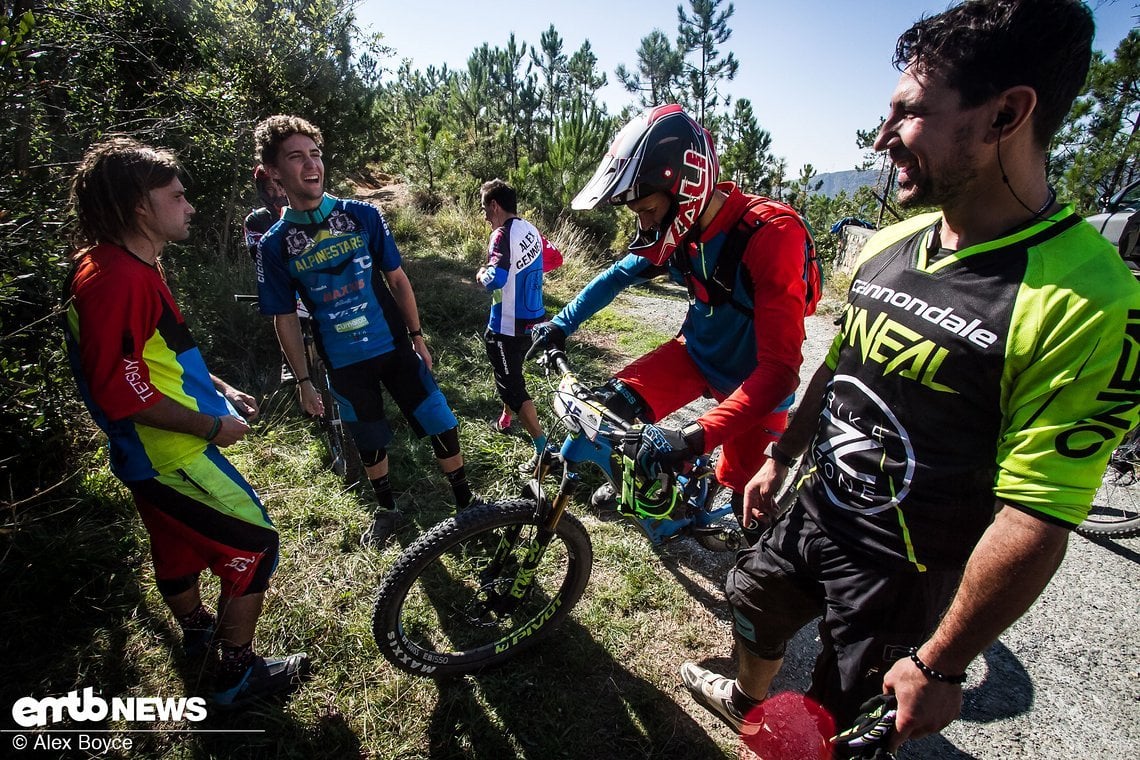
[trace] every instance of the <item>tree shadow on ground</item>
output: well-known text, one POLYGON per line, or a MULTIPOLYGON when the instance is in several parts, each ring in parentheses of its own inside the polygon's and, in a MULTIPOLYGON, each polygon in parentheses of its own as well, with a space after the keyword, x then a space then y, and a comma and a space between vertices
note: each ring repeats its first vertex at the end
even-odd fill
MULTIPOLYGON (((89 688, 101 699, 140 697, 167 699, 195 696, 208 698, 212 691, 213 667, 211 658, 188 658, 183 654, 180 629, 164 605, 153 608, 142 587, 151 574, 149 547, 128 496, 113 496, 107 499, 41 503, 7 535, 0 559, 0 717, 0 728, 17 729, 10 707, 21 697, 57 697, 89 688)), ((102 757, 160 756, 177 744, 212 757, 344 757, 291 748, 338 746, 360 746, 349 729, 319 722, 315 729, 295 723, 280 704, 267 703, 227 717, 208 704, 205 722, 183 721, 74 721, 67 717, 40 730, 85 728, 120 733, 128 729, 152 729, 128 734, 133 747, 123 755, 108 750, 102 757), (266 729, 263 735, 187 734, 208 727, 215 730, 266 729)), ((217 593, 208 573, 203 575, 203 597, 217 593)))
POLYGON ((570 619, 539 647, 523 654, 500 669, 476 676, 438 682, 440 697, 429 728, 432 760, 460 757, 493 760, 510 757, 550 760, 554 758, 629 758, 700 759, 723 756, 723 752, 696 721, 665 692, 618 663, 581 625, 570 619), (567 709, 567 694, 579 708, 567 709))

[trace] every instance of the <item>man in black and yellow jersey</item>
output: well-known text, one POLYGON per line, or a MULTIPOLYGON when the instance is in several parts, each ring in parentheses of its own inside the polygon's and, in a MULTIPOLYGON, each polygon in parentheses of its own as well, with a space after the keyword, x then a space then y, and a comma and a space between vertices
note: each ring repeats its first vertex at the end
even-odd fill
POLYGON ((1140 287, 1112 247, 1069 206, 1059 204, 1045 177, 1046 149, 1081 87, 1089 66, 1093 25, 1088 7, 1072 0, 972 0, 914 25, 900 37, 894 59, 902 73, 874 147, 887 151, 899 170, 898 200, 903 207, 938 207, 881 231, 868 242, 857 266, 835 343, 804 394, 801 407, 746 491, 746 509, 761 515, 775 510, 771 498, 794 456, 805 455, 810 471, 795 506, 778 519, 756 547, 742 554, 727 580, 740 661, 735 682, 687 662, 681 672, 695 699, 739 731, 763 727, 763 700, 793 633, 818 616, 822 646, 808 696, 822 705, 839 728, 851 723, 865 700, 886 692, 898 700, 893 744, 938 731, 959 715, 966 666, 1034 603, 1064 557, 1069 531, 1085 517, 1111 451, 1136 422, 1140 389, 1140 287))

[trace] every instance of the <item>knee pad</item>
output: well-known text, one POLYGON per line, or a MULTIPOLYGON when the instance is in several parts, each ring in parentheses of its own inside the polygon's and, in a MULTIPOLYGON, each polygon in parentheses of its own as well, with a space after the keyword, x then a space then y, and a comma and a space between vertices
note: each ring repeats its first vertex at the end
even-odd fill
POLYGON ((176 596, 189 590, 199 581, 199 573, 193 573, 188 575, 177 578, 169 579, 164 579, 156 578, 156 586, 162 596, 165 598, 176 596))
POLYGON ((360 452, 361 463, 366 467, 373 467, 384 461, 387 456, 386 448, 381 448, 373 451, 364 451, 360 452))
POLYGON ((437 459, 448 459, 460 454, 460 445, 457 426, 442 433, 431 436, 431 444, 434 452, 437 459))
POLYGON ((604 406, 628 422, 632 422, 636 418, 642 417, 647 408, 644 399, 632 388, 616 378, 612 378, 595 391, 601 396, 604 406))

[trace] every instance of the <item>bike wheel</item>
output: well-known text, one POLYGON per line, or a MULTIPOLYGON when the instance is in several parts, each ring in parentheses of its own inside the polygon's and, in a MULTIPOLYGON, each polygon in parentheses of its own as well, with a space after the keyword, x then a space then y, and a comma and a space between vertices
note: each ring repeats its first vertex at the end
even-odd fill
POLYGON ((1129 434, 1124 443, 1114 451, 1102 478, 1102 483, 1094 497, 1088 517, 1075 528, 1076 532, 1087 537, 1112 538, 1122 538, 1140 535, 1140 450, 1140 446, 1133 434, 1129 434))
POLYGON ((524 499, 471 507, 435 526, 407 547, 380 585, 373 616, 373 634, 383 656, 396 667, 414 675, 437 677, 463 675, 501 664, 542 640, 563 622, 584 591, 592 567, 592 547, 584 526, 571 514, 564 513, 530 583, 519 599, 509 593, 538 532, 534 502, 524 499))

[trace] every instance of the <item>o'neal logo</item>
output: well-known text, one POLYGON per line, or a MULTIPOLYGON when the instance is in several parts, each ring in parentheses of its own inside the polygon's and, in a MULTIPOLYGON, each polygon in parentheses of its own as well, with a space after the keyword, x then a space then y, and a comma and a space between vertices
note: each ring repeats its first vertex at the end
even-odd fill
POLYGON ((1070 428, 1058 435, 1055 441, 1056 449, 1061 455, 1074 459, 1080 459, 1096 455, 1100 452, 1106 441, 1116 440, 1131 428, 1135 409, 1140 398, 1140 310, 1130 310, 1120 353, 1112 378, 1105 389, 1097 395, 1097 400, 1106 404, 1097 414, 1070 428))
POLYGON ((909 491, 915 470, 915 458, 909 434, 881 398, 856 377, 836 374, 829 388, 821 433, 816 440, 813 453, 825 492, 834 505, 845 510, 868 514, 875 514, 894 507, 904 499, 909 491))

